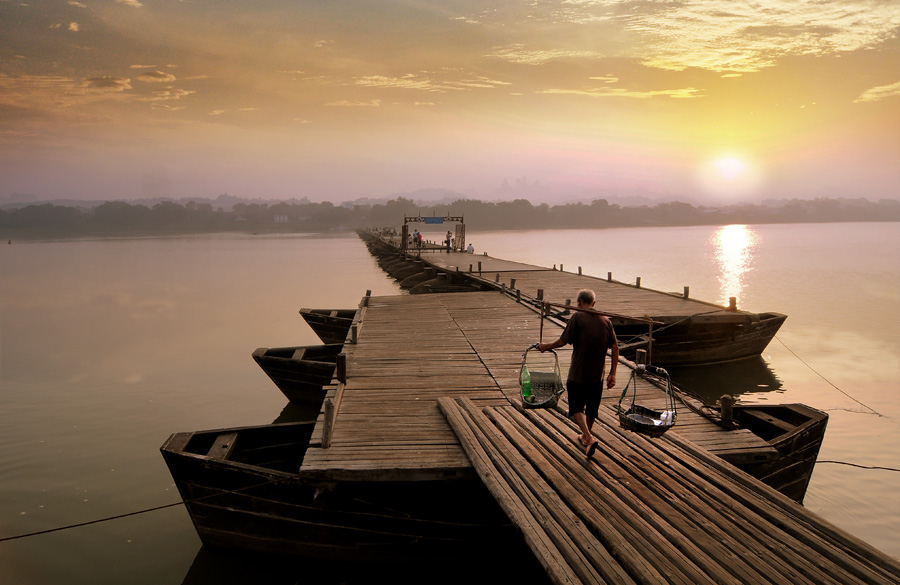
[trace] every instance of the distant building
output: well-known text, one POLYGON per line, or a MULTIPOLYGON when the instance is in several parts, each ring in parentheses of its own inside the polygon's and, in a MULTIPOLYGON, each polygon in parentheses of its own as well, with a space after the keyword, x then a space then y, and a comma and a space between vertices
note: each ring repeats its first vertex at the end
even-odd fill
POLYGON ((289 223, 289 216, 287 215, 275 215, 273 219, 274 223, 289 223))

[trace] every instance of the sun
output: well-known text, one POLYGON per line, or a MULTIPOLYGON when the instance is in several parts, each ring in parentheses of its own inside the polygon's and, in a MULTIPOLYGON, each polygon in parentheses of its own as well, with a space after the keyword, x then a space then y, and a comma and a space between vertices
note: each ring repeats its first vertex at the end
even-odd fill
POLYGON ((717 169, 722 179, 729 181, 733 181, 739 179, 745 172, 747 168, 744 162, 737 158, 731 157, 725 157, 717 160, 713 162, 714 167, 717 169))
POLYGON ((761 176, 759 168, 748 157, 732 154, 721 156, 711 157, 702 164, 698 172, 699 183, 707 194, 719 197, 727 197, 731 198, 752 195, 757 191, 761 183, 761 176))

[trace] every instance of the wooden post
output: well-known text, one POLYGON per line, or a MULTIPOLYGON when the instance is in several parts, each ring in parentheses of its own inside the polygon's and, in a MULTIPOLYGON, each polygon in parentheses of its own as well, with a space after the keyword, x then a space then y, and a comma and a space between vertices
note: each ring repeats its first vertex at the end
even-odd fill
POLYGON ((338 381, 342 383, 346 383, 347 379, 347 366, 346 355, 343 351, 337 355, 336 366, 336 377, 338 381))
POLYGON ((721 414, 722 422, 729 426, 732 423, 733 419, 733 413, 734 397, 730 395, 723 395, 720 400, 721 404, 721 414))
MULTIPOLYGON (((543 293, 544 293, 543 289, 537 289, 537 300, 542 301, 543 299, 543 293)), ((542 312, 543 314, 543 310, 542 308, 542 312)))
POLYGON ((351 327, 351 342, 352 344, 356 344, 358 340, 358 324, 352 324, 351 327))
POLYGON ((479 276, 481 276, 482 270, 482 262, 480 261, 478 261, 478 268, 479 276))
POLYGON ((324 409, 324 422, 322 440, 322 447, 326 449, 330 447, 334 423, 334 404, 331 398, 326 398, 323 405, 324 409))
POLYGON ((608 272, 608 274, 607 278, 608 282, 612 282, 613 278, 612 277, 612 272, 608 272))
POLYGON ((683 293, 683 297, 684 299, 688 299, 689 297, 689 286, 685 286, 684 289, 683 293))
POLYGON ((521 303, 521 291, 518 289, 516 289, 516 299, 517 303, 521 303))
POLYGON ((564 270, 563 265, 564 264, 560 263, 560 272, 563 272, 564 270))
POLYGON ((582 275, 582 267, 580 266, 578 266, 578 275, 582 275))
POLYGON ((515 289, 516 280, 515 278, 511 278, 510 281, 510 289, 515 289))
POLYGON ((641 286, 641 277, 639 276, 637 277, 636 278, 636 288, 640 288, 641 286))
POLYGON ((736 311, 737 310, 736 301, 736 297, 729 297, 729 305, 728 310, 732 311, 736 311))
POLYGON ((643 349, 637 349, 636 352, 635 363, 639 365, 646 365, 647 361, 647 350, 643 349))

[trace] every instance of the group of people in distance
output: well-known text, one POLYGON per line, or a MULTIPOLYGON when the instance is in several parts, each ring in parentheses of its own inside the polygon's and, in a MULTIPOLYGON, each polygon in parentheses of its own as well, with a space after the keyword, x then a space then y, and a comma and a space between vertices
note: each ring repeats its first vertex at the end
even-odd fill
MULTIPOLYGON (((410 247, 414 246, 417 248, 421 248, 423 241, 423 234, 416 229, 411 233, 409 234, 407 243, 410 247)), ((446 252, 450 253, 453 247, 455 238, 453 237, 452 232, 448 231, 445 237, 446 252)), ((472 243, 469 243, 465 251, 470 254, 474 254, 474 247, 472 243)))

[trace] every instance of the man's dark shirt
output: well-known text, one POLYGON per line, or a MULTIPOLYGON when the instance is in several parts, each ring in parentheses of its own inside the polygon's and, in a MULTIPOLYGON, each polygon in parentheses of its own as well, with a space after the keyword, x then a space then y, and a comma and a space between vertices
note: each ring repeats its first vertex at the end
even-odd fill
POLYGON ((568 376, 568 380, 581 383, 602 383, 604 375, 604 368, 607 351, 617 342, 613 327, 608 317, 582 311, 576 311, 572 316, 561 336, 562 341, 573 344, 573 352, 568 376))

